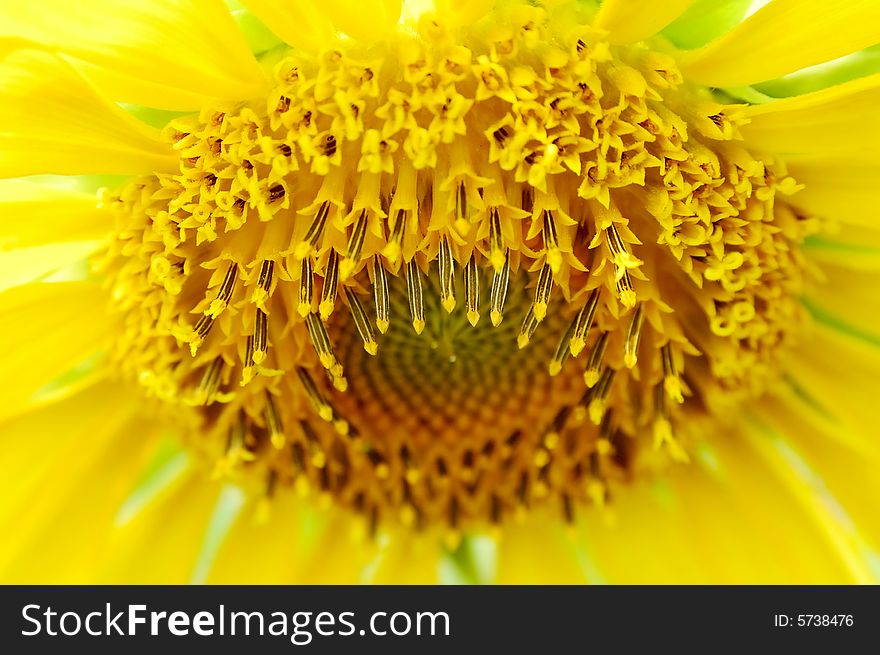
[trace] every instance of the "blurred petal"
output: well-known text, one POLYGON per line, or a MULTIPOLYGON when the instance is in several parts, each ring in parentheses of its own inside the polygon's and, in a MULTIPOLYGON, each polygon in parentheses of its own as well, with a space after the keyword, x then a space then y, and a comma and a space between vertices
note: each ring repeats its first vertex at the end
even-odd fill
POLYGON ((715 0, 696 0, 690 7, 663 30, 663 34, 673 42, 677 47, 685 49, 692 49, 700 47, 720 36, 740 22, 754 0, 726 0, 722 2, 715 0))
POLYGON ((44 0, 38 3, 5 3, 0 13, 0 36, 23 38, 47 49, 72 56, 83 63, 86 71, 103 92, 115 100, 174 110, 197 109, 208 100, 215 98, 237 100, 253 95, 263 82, 263 75, 224 4, 219 0, 91 0, 86 3, 73 3, 60 0, 44 0))
POLYGON ((72 367, 94 354, 103 343, 113 327, 113 323, 106 313, 106 292, 95 284, 88 282, 32 283, 0 293, 0 348, 4 354, 0 362, 0 387, 4 400, 0 410, 0 418, 15 415, 25 410, 33 394, 72 367))
POLYGON ((680 66, 683 74, 690 81, 716 87, 743 86, 765 81, 857 51, 880 42, 880 4, 874 0, 852 0, 830 3, 825 0, 773 0, 723 36, 700 49, 683 55, 680 66))
POLYGON ((107 234, 113 227, 112 218, 106 208, 99 208, 96 195, 17 179, 0 180, 0 249, 16 248, 71 241, 95 240, 107 234))
POLYGON ((663 473, 663 480, 652 483, 643 482, 616 495, 612 510, 616 518, 610 525, 597 520, 583 521, 583 546, 608 582, 618 584, 786 584, 849 583, 863 581, 864 567, 852 568, 851 551, 843 550, 839 538, 830 532, 828 524, 816 518, 815 507, 772 466, 756 454, 746 434, 713 434, 712 448, 694 457, 694 461, 663 473))
POLYGON ((298 49, 315 53, 319 52, 335 39, 335 30, 330 20, 320 9, 317 3, 307 0, 243 0, 244 4, 274 33, 281 39, 298 49))
POLYGON ((877 180, 880 175, 880 155, 864 151, 859 153, 846 153, 822 155, 792 155, 785 159, 790 175, 806 187, 790 197, 789 202, 813 214, 834 219, 846 226, 880 227, 880 207, 877 202, 877 180))
POLYGON ((38 280, 54 272, 84 261, 86 257, 101 245, 101 241, 75 241, 71 242, 0 251, 0 292, 16 286, 38 280))
POLYGON ((158 140, 158 133, 125 113, 121 108, 102 97, 69 65, 57 57, 46 53, 30 50, 11 53, 0 65, 0 92, 4 96, 0 108, 0 177, 13 177, 44 173, 69 174, 133 174, 175 170, 177 161, 168 145, 158 140))
POLYGON ((880 73, 810 94, 748 107, 741 112, 752 121, 740 129, 749 146, 775 153, 796 153, 859 152, 871 148, 880 149, 880 124, 876 119, 877 109, 880 104, 880 73))
POLYGON ((609 40, 616 44, 637 42, 654 35, 668 25, 679 16, 692 4, 694 0, 668 0, 664 2, 656 2, 652 0, 603 0, 594 22, 594 26, 609 31, 609 40))
POLYGON ((106 539, 115 515, 150 456, 156 442, 155 426, 138 413, 138 404, 129 387, 101 381, 55 404, 49 404, 0 425, 0 469, 4 482, 4 492, 0 501, 0 528, 5 536, 0 545, 0 579, 5 583, 95 583, 104 560, 106 539))

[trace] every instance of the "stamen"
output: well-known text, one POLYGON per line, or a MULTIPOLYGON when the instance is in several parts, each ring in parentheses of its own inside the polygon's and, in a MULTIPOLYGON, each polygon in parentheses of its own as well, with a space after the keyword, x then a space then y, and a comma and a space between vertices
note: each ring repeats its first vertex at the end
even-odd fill
POLYGON ((456 303, 454 285, 454 262, 451 247, 447 235, 443 234, 440 239, 439 254, 439 267, 441 304, 446 311, 450 313, 454 310, 456 303))
POLYGON ((493 278, 490 296, 490 319, 493 326, 497 327, 501 322, 503 318, 503 310, 508 291, 509 278, 510 274, 509 251, 504 252, 504 260, 500 269, 496 269, 493 278))
POLYGON ((324 228, 330 207, 330 202, 326 201, 321 204, 302 242, 296 246, 294 254, 297 259, 304 259, 315 249, 323 234, 324 228))
POLYGON ((549 365, 549 372, 551 376, 556 376, 561 372, 563 364, 567 359, 570 353, 570 346, 580 315, 578 315, 568 326, 557 345, 549 365))
POLYGON ((336 375, 341 375, 342 371, 341 367, 333 351, 329 336, 323 323, 316 314, 310 313, 306 318, 307 327, 313 346, 321 364, 324 368, 336 375))
POLYGON ((632 286, 632 283, 630 275, 628 271, 624 271, 622 276, 617 281, 617 287, 618 297, 622 303, 626 308, 631 308, 635 306, 636 302, 636 296, 632 286))
POLYGON ((469 230, 470 226, 469 221, 467 197, 465 185, 460 182, 457 188, 455 207, 455 222, 454 226, 456 230, 460 235, 465 236, 469 230))
POLYGON ((508 256, 503 240, 499 213, 497 207, 491 207, 490 214, 489 259, 494 269, 496 274, 500 272, 507 262, 508 256))
POLYGON ((545 318, 553 286, 553 275, 551 266, 546 262, 541 269, 535 291, 535 297, 532 310, 535 319, 538 323, 545 318))
POLYGON ((465 275, 465 289, 467 316, 468 320, 472 326, 476 326, 480 318, 479 309, 480 298, 479 277, 478 267, 474 255, 472 255, 466 266, 465 275))
POLYGON ((238 267, 236 263, 231 262, 227 268, 227 271, 215 297, 205 314, 215 319, 226 307, 232 295, 237 277, 238 267))
POLYGON ((517 344, 519 349, 525 348, 536 331, 539 322, 535 316, 534 308, 530 307, 525 316, 517 340, 517 344))
POLYGON ((253 351, 251 361, 255 364, 260 364, 266 359, 268 346, 267 333, 268 322, 266 313, 262 310, 256 308, 255 326, 255 330, 253 342, 253 351))
POLYGON ((668 343, 661 348, 662 363, 664 375, 663 385, 665 390, 669 397, 680 404, 684 402, 682 390, 681 381, 677 372, 670 344, 668 343))
POLYGON ((631 369, 636 365, 637 359, 637 354, 640 338, 643 315, 642 307, 640 304, 633 314, 627 329, 624 347, 624 361, 626 366, 631 369))
POLYGON ((312 405, 319 417, 328 422, 332 421, 333 417, 333 409, 321 394, 311 376, 306 369, 300 367, 296 367, 296 372, 306 394, 312 405))
POLYGON ((406 279, 409 302, 410 313, 412 320, 412 324, 416 333, 421 334, 425 326, 425 319, 421 278, 419 270, 415 260, 412 260, 406 264, 406 279))
POLYGON ((313 293, 313 269, 311 257, 307 257, 302 260, 299 287, 299 300, 297 308, 297 312, 303 319, 311 312, 313 293))
POLYGON ((265 395, 265 417, 267 429, 269 433, 271 443, 275 448, 280 449, 284 447, 286 440, 282 423, 272 394, 267 391, 265 395))
POLYGON ((558 236, 554 219, 551 211, 545 210, 543 213, 543 235, 544 247, 546 251, 546 260, 553 274, 559 273, 562 263, 562 256, 559 247, 558 236))
POLYGON ((588 412, 591 422, 598 426, 602 422, 602 418, 605 412, 607 399, 615 373, 614 369, 609 367, 605 367, 595 386, 591 388, 588 394, 588 412))
POLYGON ((387 332, 390 322, 390 304, 387 275, 384 266, 377 255, 373 260, 373 286, 376 314, 376 325, 379 331, 383 334, 387 332))
POLYGON ((396 219, 394 222, 388 242, 383 249, 382 253, 390 262, 395 263, 399 260, 402 250, 402 242, 406 227, 407 213, 403 210, 399 210, 396 215, 396 219))
POLYGON ((363 342, 365 351, 371 355, 376 355, 378 348, 372 326, 362 304, 356 294, 349 287, 345 287, 345 294, 354 322, 363 342))
POLYGON ((599 297, 599 289, 594 289, 574 320, 574 329, 569 344, 571 355, 575 357, 579 355, 586 343, 586 339, 595 315, 599 297))
POLYGON ((364 210, 360 212, 348 242, 346 253, 346 259, 342 262, 339 272, 340 279, 344 281, 349 278, 354 271, 360 260, 360 255, 366 233, 367 221, 367 212, 364 210))
POLYGON ((591 348, 589 352, 584 375, 584 380, 587 386, 592 388, 599 381, 599 370, 602 364, 607 347, 609 334, 608 332, 602 332, 591 348))
POLYGON ((322 321, 326 321, 332 313, 335 307, 337 296, 338 260, 338 253, 334 250, 330 250, 329 257, 325 269, 324 279, 319 307, 319 314, 322 321))
POLYGON ((213 403, 221 382, 221 374, 224 363, 222 357, 217 356, 204 371, 195 395, 195 404, 208 405, 213 403))

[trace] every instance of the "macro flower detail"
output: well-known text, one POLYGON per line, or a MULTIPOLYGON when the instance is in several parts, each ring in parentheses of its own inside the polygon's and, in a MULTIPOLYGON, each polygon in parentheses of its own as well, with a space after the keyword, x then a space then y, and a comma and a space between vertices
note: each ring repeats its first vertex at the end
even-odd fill
MULTIPOLYGON (((669 485, 701 508, 700 494, 751 493, 726 500, 735 521, 774 531, 744 509, 759 501, 803 518, 805 541, 837 554, 827 578, 869 580, 876 530, 846 478, 878 457, 870 398, 878 334, 870 318, 878 245, 871 178, 880 132, 868 117, 880 94, 877 74, 777 100, 759 84, 879 43, 880 6, 870 1, 833 10, 826 24, 840 31, 809 52, 818 2, 775 0, 741 20, 749 3, 722 11, 709 2, 456 2, 246 2, 230 15, 219 1, 121 3, 98 21, 91 10, 72 10, 66 22, 9 9, 3 77, 4 108, 1 202, 10 206, 1 303, 9 344, 32 341, 5 366, 26 371, 3 419, 12 435, 34 415, 71 411, 95 431, 88 404, 113 403, 116 428, 99 431, 94 450, 126 463, 105 512, 164 512, 149 497, 183 475, 181 498, 212 518, 196 568, 222 570, 238 553, 284 541, 259 526, 278 526, 299 545, 278 556, 306 560, 353 530, 369 535, 357 547, 380 564, 351 563, 354 572, 399 567, 412 547, 431 571, 445 549, 461 560, 479 534, 497 538, 497 570, 561 547, 564 578, 593 576, 593 557, 623 580, 638 580, 607 561, 651 511, 649 485, 669 485), (184 459, 161 455, 146 482, 137 478, 161 433, 172 433, 184 459), (748 473, 734 492, 711 490, 726 460, 748 473), (804 27, 798 39, 770 43, 784 19, 804 27), (840 449, 848 466, 827 464, 819 443, 840 449), (820 468, 847 511, 839 510, 810 467, 820 468), (27 368, 43 338, 50 366, 27 368), (123 30, 130 30, 133 51, 115 60, 107 52, 124 52, 123 30), (303 521, 319 524, 322 537, 309 543, 303 521)), ((694 579, 739 579, 695 567, 694 579)), ((136 535, 109 536, 137 549, 136 535)), ((89 449, 92 437, 83 430, 78 448, 89 449)), ((217 579, 250 579, 243 571, 217 579)))

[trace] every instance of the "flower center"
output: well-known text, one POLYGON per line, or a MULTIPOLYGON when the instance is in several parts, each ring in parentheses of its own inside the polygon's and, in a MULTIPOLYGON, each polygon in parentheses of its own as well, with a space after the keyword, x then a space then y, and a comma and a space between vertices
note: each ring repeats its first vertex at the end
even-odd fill
POLYGON ((420 525, 496 522, 536 504, 556 503, 568 519, 580 503, 605 500, 608 484, 667 457, 683 459, 704 425, 763 389, 801 317, 802 241, 816 226, 781 199, 798 189, 780 161, 751 153, 738 137, 738 120, 704 90, 685 86, 670 56, 640 46, 612 47, 569 5, 550 10, 512 3, 498 16, 450 34, 430 16, 386 44, 367 46, 340 40, 318 58, 290 52, 274 65, 274 84, 266 97, 172 121, 164 132, 180 156, 180 173, 141 177, 108 198, 119 219, 118 235, 103 264, 125 325, 113 354, 121 371, 185 414, 193 447, 215 461, 218 470, 272 494, 284 486, 324 494, 370 518, 420 525))

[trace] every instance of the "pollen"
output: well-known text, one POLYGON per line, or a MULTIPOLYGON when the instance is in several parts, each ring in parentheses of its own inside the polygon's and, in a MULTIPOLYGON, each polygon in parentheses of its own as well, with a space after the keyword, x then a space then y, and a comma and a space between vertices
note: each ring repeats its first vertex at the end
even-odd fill
POLYGON ((373 529, 384 522, 449 529, 495 524, 539 506, 554 506, 569 521, 580 507, 606 501, 613 487, 671 460, 685 460, 696 442, 770 383, 804 316, 799 299, 806 270, 799 246, 818 224, 785 202, 799 187, 778 158, 752 152, 738 134, 743 118, 682 78, 660 45, 610 46, 603 33, 562 10, 511 3, 494 22, 449 30, 430 14, 385 42, 368 46, 343 38, 315 56, 290 51, 274 60, 274 81, 265 96, 171 120, 163 133, 179 156, 179 173, 144 176, 105 196, 117 219, 116 237, 102 261, 123 326, 111 353, 119 370, 178 413, 188 427, 187 441, 216 471, 268 498, 279 493, 312 494, 361 514, 373 529))

